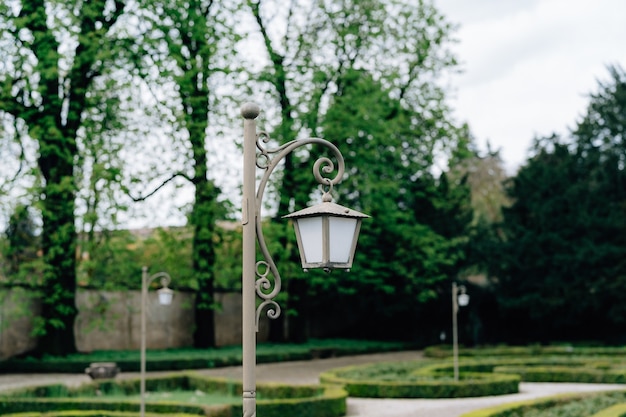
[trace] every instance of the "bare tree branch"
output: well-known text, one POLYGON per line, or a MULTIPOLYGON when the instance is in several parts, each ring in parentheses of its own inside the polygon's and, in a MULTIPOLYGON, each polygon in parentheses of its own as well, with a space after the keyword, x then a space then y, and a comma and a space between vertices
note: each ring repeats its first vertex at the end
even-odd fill
POLYGON ((149 193, 145 195, 139 195, 138 197, 134 197, 129 193, 129 197, 134 201, 132 202, 137 202, 144 201, 153 195, 170 182, 179 177, 185 178, 187 181, 193 182, 189 176, 182 172, 178 172, 173 174, 154 189, 149 193))

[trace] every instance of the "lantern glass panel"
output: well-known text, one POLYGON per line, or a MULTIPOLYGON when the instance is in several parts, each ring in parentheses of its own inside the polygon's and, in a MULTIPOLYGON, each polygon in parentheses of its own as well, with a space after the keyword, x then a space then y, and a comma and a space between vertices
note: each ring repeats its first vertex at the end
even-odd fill
POLYGON ((357 219, 340 217, 329 217, 329 230, 330 234, 329 239, 330 250, 329 257, 330 262, 337 263, 348 263, 350 260, 357 223, 357 219))
POLYGON ((467 306, 469 303, 470 298, 468 294, 463 293, 458 296, 458 302, 459 306, 467 306))
POLYGON ((322 217, 306 217, 297 219, 298 226, 302 247, 301 249, 304 253, 304 259, 309 263, 321 263, 323 260, 323 238, 322 217))
POLYGON ((171 305, 173 297, 173 292, 171 289, 167 288, 162 288, 158 290, 157 291, 160 306, 161 305, 171 305))

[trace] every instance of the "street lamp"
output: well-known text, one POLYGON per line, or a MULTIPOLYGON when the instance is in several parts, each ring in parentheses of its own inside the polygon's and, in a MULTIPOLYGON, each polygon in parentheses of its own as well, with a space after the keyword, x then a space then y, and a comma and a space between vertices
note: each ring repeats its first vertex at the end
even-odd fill
POLYGON ((334 173, 335 166, 330 158, 321 157, 314 163, 313 174, 316 180, 326 188, 321 204, 284 216, 293 220, 303 269, 320 268, 329 271, 334 268, 351 269, 362 219, 370 216, 331 202, 332 187, 340 181, 344 171, 344 159, 336 146, 324 139, 312 138, 291 141, 275 149, 268 149, 264 146, 271 140, 266 132, 257 133, 255 120, 260 112, 259 106, 253 103, 245 103, 240 110, 244 120, 243 197, 242 208, 243 242, 242 294, 243 396, 243 417, 256 417, 256 334, 262 310, 266 310, 269 318, 277 318, 282 310, 274 299, 280 291, 281 279, 263 237, 260 212, 265 188, 273 171, 284 158, 296 149, 314 143, 326 147, 337 161, 336 174, 332 179, 322 175, 334 173), (256 263, 256 247, 257 241, 264 259, 256 263), (257 187, 256 183, 256 167, 264 172, 257 187), (262 301, 256 306, 257 294, 262 301), (273 279, 268 278, 271 272, 273 279))
POLYGON ((466 292, 465 286, 457 286, 456 282, 452 282, 452 304, 453 338, 453 351, 454 373, 454 380, 459 381, 458 347, 458 329, 457 318, 459 307, 463 307, 469 305, 469 296, 466 292))
POLYGON ((173 297, 173 292, 168 286, 171 281, 171 277, 166 272, 159 272, 150 276, 148 274, 148 266, 142 267, 142 282, 141 305, 141 330, 140 375, 140 416, 145 417, 145 384, 146 362, 146 312, 148 289, 149 285, 156 279, 161 279, 161 288, 157 290, 158 299, 160 305, 170 305, 173 297))

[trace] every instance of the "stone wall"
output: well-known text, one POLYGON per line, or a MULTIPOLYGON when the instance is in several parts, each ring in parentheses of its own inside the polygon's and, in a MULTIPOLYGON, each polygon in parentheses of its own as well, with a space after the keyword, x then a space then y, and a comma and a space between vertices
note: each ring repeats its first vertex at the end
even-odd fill
POLYGON ((22 353, 26 352, 35 348, 37 341, 31 334, 33 330, 34 322, 34 317, 40 314, 40 304, 38 299, 34 296, 33 292, 18 287, 16 288, 6 289, 0 290, 0 359, 2 359, 22 353))
MULTIPOLYGON (((133 350, 141 348, 141 291, 106 291, 78 290, 76 300, 78 311, 74 327, 77 351, 86 352, 96 350, 133 350)), ((159 305, 156 291, 149 291, 146 308, 146 348, 152 349, 184 347, 193 345, 192 331, 194 324, 194 295, 190 293, 176 292, 170 306, 159 305)))
MULTIPOLYGON (((78 311, 74 326, 77 351, 88 352, 96 350, 134 350, 140 348, 141 338, 141 291, 100 291, 79 289, 77 293, 76 300, 78 311)), ((159 306, 156 291, 149 291, 146 313, 146 345, 148 349, 157 349, 183 347, 193 346, 193 339, 195 308, 193 293, 175 292, 172 304, 168 306, 159 306)), ((0 359, 17 355, 35 348, 37 341, 31 334, 34 326, 34 318, 40 313, 40 302, 30 291, 18 289, 0 289, 0 359)), ((215 314, 215 334, 217 346, 223 346, 241 344, 241 293, 218 293, 215 297, 220 307, 215 314)), ((259 341, 267 340, 269 326, 262 326, 258 336, 259 341)))

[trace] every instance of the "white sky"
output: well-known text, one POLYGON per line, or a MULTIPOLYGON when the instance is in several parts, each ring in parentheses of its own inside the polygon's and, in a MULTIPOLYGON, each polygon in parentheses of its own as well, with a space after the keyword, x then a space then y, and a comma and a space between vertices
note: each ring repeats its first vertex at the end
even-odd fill
POLYGON ((588 103, 588 94, 597 90, 597 80, 608 80, 607 64, 619 64, 626 69, 626 0, 434 0, 436 6, 452 22, 461 25, 455 35, 459 42, 454 49, 465 72, 451 80, 456 92, 451 102, 457 118, 468 123, 481 148, 485 149, 488 140, 494 149, 500 148, 502 157, 509 171, 513 171, 525 161, 533 137, 549 135, 554 132, 565 135, 584 112, 588 103))

